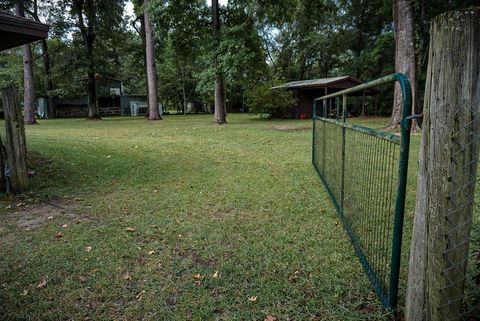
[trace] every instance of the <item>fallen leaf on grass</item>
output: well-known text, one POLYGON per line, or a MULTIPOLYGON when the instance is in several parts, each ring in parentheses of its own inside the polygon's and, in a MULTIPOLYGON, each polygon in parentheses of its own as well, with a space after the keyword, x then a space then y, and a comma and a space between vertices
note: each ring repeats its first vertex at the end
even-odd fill
POLYGON ((137 261, 138 263, 143 265, 145 262, 145 257, 141 256, 137 258, 137 261))
POLYGON ((48 216, 47 219, 50 220, 54 219, 54 216, 48 216))
POLYGON ((257 300, 257 296, 252 296, 247 299, 252 302, 256 302, 257 300))
POLYGON ((81 283, 85 283, 87 281, 87 277, 82 275, 80 277, 79 275, 79 280, 81 283))
POLYGON ((86 252, 90 252, 92 250, 92 246, 87 246, 85 249, 86 252))
POLYGON ((143 297, 144 293, 145 295, 145 290, 143 290, 139 293, 138 293, 136 297, 137 301, 140 301, 143 297))
POLYGON ((126 230, 128 232, 134 232, 136 229, 132 227, 127 227, 126 230))
POLYGON ((273 316, 269 315, 263 320, 266 321, 274 321, 278 320, 273 316))
POLYGON ((299 276, 303 274, 303 270, 295 270, 293 274, 289 276, 288 280, 291 284, 292 283, 296 282, 299 277, 299 276))
POLYGON ((205 277, 199 273, 194 275, 193 274, 193 278, 197 280, 201 280, 205 277))
POLYGON ((28 290, 22 290, 24 291, 20 294, 23 296, 29 295, 28 294, 28 290))
POLYGON ((152 250, 147 253, 150 255, 152 255, 156 253, 155 250, 152 250))
POLYGON ((57 232, 56 234, 56 238, 63 238, 64 234, 61 232, 57 232))
POLYGON ((219 272, 218 271, 214 271, 216 272, 211 276, 216 279, 217 278, 219 277, 219 272))
POLYGON ((64 224, 63 223, 62 228, 68 228, 68 224, 64 224))
POLYGON ((39 284, 38 283, 37 288, 43 288, 47 285, 47 281, 45 277, 43 277, 39 284))

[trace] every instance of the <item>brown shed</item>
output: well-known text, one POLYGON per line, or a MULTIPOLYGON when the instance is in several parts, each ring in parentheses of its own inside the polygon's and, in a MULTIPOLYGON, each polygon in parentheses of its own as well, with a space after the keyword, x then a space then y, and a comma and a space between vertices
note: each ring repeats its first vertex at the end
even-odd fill
MULTIPOLYGON (((294 118, 312 118, 312 108, 314 99, 322 96, 336 92, 362 84, 362 82, 350 76, 341 76, 339 77, 335 77, 297 81, 289 82, 283 85, 274 87, 274 89, 285 89, 294 91, 298 101, 297 105, 292 112, 294 118)), ((364 96, 372 96, 378 94, 378 91, 374 89, 370 89, 364 91, 364 96)), ((364 114, 365 103, 365 99, 363 99, 362 104, 361 113, 364 114)), ((362 96, 361 92, 357 95, 362 96)), ((334 105, 333 100, 330 104, 334 105)))

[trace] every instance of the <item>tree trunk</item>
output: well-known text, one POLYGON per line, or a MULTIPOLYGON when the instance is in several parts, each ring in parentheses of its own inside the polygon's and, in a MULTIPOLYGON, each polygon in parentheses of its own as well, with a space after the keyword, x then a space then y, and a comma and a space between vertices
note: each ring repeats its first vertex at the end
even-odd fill
POLYGON ((364 117, 366 116, 365 106, 366 108, 366 93, 364 89, 362 92, 362 99, 361 116, 364 117))
POLYGON ((78 25, 84 44, 87 63, 87 72, 88 82, 87 86, 88 94, 88 119, 101 119, 98 109, 97 102, 96 84, 95 75, 94 46, 95 35, 94 24, 95 9, 94 8, 94 0, 90 0, 86 2, 82 1, 73 1, 73 5, 76 7, 78 21, 78 25), (88 17, 87 25, 85 25, 83 16, 84 10, 84 5, 86 12, 90 13, 90 17, 88 17))
POLYGON ((5 117, 6 139, 6 146, 5 144, 7 158, 8 174, 13 193, 23 192, 28 189, 29 184, 26 166, 26 148, 25 131, 19 99, 18 90, 13 88, 7 88, 1 91, 5 117))
MULTIPOLYGON (((414 25, 412 5, 410 0, 393 0, 393 10, 395 41, 395 68, 396 72, 403 73, 407 75, 410 80, 412 93, 412 114, 415 114, 417 101, 416 96, 416 65, 415 48, 414 25)), ((401 120, 402 110, 402 102, 400 85, 396 82, 394 92, 394 100, 392 112, 390 120, 386 129, 392 130, 397 129, 401 120)), ((413 120, 412 125, 412 131, 417 130, 417 123, 413 120)))
MULTIPOLYGON (((41 39, 42 53, 42 58, 45 70, 46 84, 48 103, 47 114, 48 118, 55 118, 56 113, 52 95, 53 87, 53 82, 51 72, 51 65, 49 53, 47 39, 41 39)), ((41 23, 38 13, 38 1, 34 0, 32 4, 33 6, 33 11, 27 11, 33 17, 35 21, 41 23)))
POLYGON ((52 92, 54 88, 53 85, 53 81, 52 79, 50 58, 49 54, 47 41, 44 38, 41 42, 42 46, 42 55, 45 71, 46 81, 46 85, 48 101, 48 118, 55 118, 56 113, 55 108, 53 101, 52 92))
POLYGON ((24 123, 29 125, 37 123, 35 117, 35 95, 33 75, 33 59, 30 45, 28 44, 22 46, 23 57, 24 67, 24 123))
MULTIPOLYGON (((221 73, 217 70, 215 77, 215 101, 214 122, 218 124, 227 124, 226 113, 224 97, 223 95, 224 91, 223 81, 221 73)), ((219 9, 218 0, 212 0, 212 17, 213 33, 215 38, 218 46, 220 35, 220 30, 219 9)), ((217 57, 214 58, 218 61, 217 57)))
POLYGON ((435 321, 460 319, 468 254, 470 229, 472 220, 479 147, 480 127, 480 7, 473 9, 447 12, 435 18, 432 25, 424 105, 424 116, 417 191, 417 199, 410 256, 406 308, 406 321, 435 321))
POLYGON ((147 69, 147 78, 149 115, 148 118, 150 120, 157 120, 161 119, 158 108, 157 81, 155 59, 155 52, 154 39, 153 28, 149 17, 148 10, 148 0, 144 0, 144 7, 145 5, 144 13, 145 35, 145 44, 147 69))
POLYGON ((148 88, 148 77, 147 64, 146 47, 146 43, 145 24, 145 17, 146 16, 142 15, 139 17, 140 21, 140 29, 139 33, 141 37, 142 41, 143 51, 143 60, 145 76, 146 84, 147 84, 146 88, 147 104, 148 104, 149 91, 148 88))
MULTIPOLYGON (((30 44, 26 44, 22 46, 23 59, 24 81, 24 120, 25 124, 36 124, 35 115, 35 93, 33 75, 33 59, 30 44)), ((16 14, 21 17, 25 17, 23 2, 16 5, 16 14)))
POLYGON ((87 35, 86 47, 88 66, 88 119, 101 119, 98 108, 97 101, 96 85, 95 72, 95 66, 93 52, 93 37, 87 35))
POLYGON ((226 119, 226 113, 224 99, 224 90, 222 76, 219 74, 217 74, 215 80, 215 108, 214 119, 215 123, 220 124, 224 124, 227 122, 226 119))
POLYGON ((187 104, 186 87, 186 73, 184 68, 182 67, 181 66, 182 82, 182 96, 184 109, 183 110, 183 114, 186 115, 187 109, 186 111, 187 104))

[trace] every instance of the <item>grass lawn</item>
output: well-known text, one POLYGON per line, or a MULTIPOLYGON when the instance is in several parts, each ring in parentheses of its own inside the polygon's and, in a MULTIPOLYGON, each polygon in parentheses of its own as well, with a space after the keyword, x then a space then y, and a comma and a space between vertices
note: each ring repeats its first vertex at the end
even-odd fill
MULTIPOLYGON (((263 320, 270 315, 280 320, 385 320, 387 315, 376 298, 314 170, 311 164, 311 120, 261 121, 250 115, 229 115, 227 127, 214 125, 210 115, 195 116, 168 116, 161 122, 149 122, 139 118, 107 118, 103 121, 67 120, 42 120, 40 125, 27 127, 28 149, 34 153, 29 166, 35 170, 32 192, 15 198, 3 197, 0 203, 0 320, 263 320)), ((412 145, 412 165, 416 164, 419 137, 415 136, 412 145)), ((378 128, 385 124, 385 119, 368 120, 369 125, 378 128)), ((409 195, 408 213, 413 213, 414 195, 409 195)), ((412 174, 408 191, 414 194, 415 178, 412 174)))

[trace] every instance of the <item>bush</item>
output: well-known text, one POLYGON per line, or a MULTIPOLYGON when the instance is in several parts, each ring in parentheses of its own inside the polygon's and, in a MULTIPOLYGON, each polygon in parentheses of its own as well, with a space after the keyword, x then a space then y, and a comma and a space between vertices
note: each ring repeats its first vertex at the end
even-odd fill
POLYGON ((296 105, 297 101, 292 91, 281 89, 271 89, 279 82, 265 82, 267 83, 260 84, 247 91, 246 96, 246 103, 250 113, 258 114, 262 117, 273 118, 291 118, 292 114, 291 109, 296 105))

